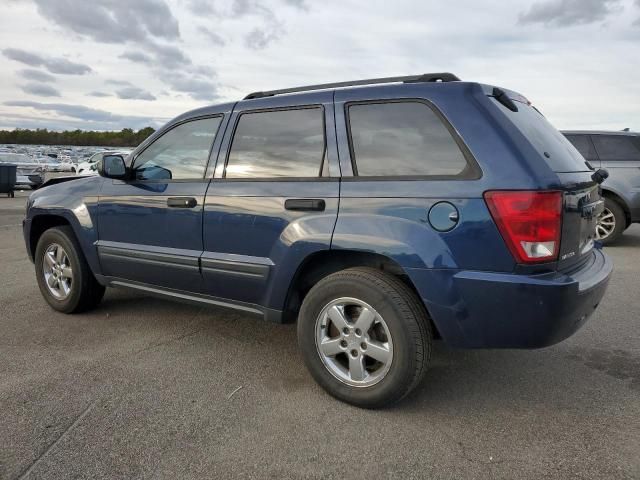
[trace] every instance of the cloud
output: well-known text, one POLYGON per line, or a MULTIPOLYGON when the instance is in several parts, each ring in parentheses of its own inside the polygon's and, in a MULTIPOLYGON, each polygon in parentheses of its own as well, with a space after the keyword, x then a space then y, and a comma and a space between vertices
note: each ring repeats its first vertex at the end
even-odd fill
POLYGON ((127 59, 135 63, 139 63, 148 64, 152 63, 152 58, 148 55, 144 53, 137 51, 132 51, 130 52, 125 52, 120 55, 119 58, 127 59))
POLYGON ((52 113, 62 116, 80 120, 91 123, 99 123, 106 128, 121 128, 125 125, 134 128, 141 128, 148 125, 158 124, 151 117, 129 116, 119 115, 107 111, 90 108, 82 105, 78 105, 54 103, 43 103, 32 101, 6 101, 3 105, 13 107, 25 107, 32 108, 39 111, 52 113))
POLYGON ((133 87, 127 87, 116 91, 116 95, 121 99, 135 99, 151 101, 157 99, 152 94, 140 88, 132 86, 133 87))
POLYGON ((179 67, 183 67, 192 65, 191 60, 179 48, 172 45, 168 45, 155 43, 151 43, 147 46, 153 53, 155 57, 154 63, 159 65, 161 67, 168 69, 173 69, 179 67))
MULTIPOLYGON (((640 17, 638 17, 633 23, 634 26, 640 26, 640 17)), ((636 7, 640 8, 640 0, 635 0, 635 3, 636 7)))
POLYGON ((35 0, 39 12, 43 17, 52 21, 65 28, 103 43, 125 43, 132 40, 140 41, 152 37, 161 38, 169 41, 176 40, 180 37, 178 22, 164 0, 139 0, 122 2, 111 0, 35 0))
POLYGON ((541 23, 548 26, 564 26, 583 25, 603 21, 609 15, 618 10, 620 0, 544 0, 533 4, 527 12, 519 15, 519 24, 528 24, 541 23))
POLYGON ((187 0, 187 8, 194 14, 198 16, 215 15, 216 11, 213 7, 212 2, 208 0, 187 0))
MULTIPOLYGON (((121 54, 121 58, 137 63, 148 65, 156 78, 168 85, 178 92, 185 93, 195 99, 214 98, 211 92, 216 92, 216 86, 210 80, 216 73, 211 67, 194 65, 192 60, 178 45, 181 40, 178 22, 165 0, 140 0, 125 2, 119 2, 115 0, 95 0, 91 2, 84 0, 34 0, 42 16, 67 30, 101 43, 123 44, 132 47, 121 54), (176 75, 176 70, 180 70, 180 75, 176 75)), ((129 89, 121 89, 115 94, 151 100, 153 96, 147 92, 136 91, 129 89)), ((207 2, 189 2, 190 8, 202 9, 207 2)), ((208 12, 214 12, 209 7, 208 12)), ((133 87, 130 83, 126 87, 133 87)))
POLYGON ((220 46, 224 46, 226 43, 224 39, 218 34, 210 30, 203 26, 199 26, 198 31, 211 41, 215 45, 220 46))
POLYGON ((71 75, 83 75, 92 71, 90 67, 86 65, 69 61, 63 58, 55 57, 48 57, 24 50, 12 48, 8 48, 1 51, 6 57, 13 60, 30 66, 37 67, 42 66, 52 73, 71 75))
POLYGON ((277 30, 273 29, 269 31, 266 31, 259 28, 255 28, 245 36, 245 45, 249 48, 256 50, 260 50, 265 48, 273 41, 277 39, 281 36, 281 32, 277 30))
POLYGON ((106 84, 120 86, 133 86, 131 82, 123 80, 111 79, 107 79, 105 82, 106 84))
POLYGON ((28 83, 20 87, 26 93, 38 96, 47 97, 61 97, 60 92, 56 89, 48 85, 40 83, 28 83))
POLYGON ((101 98, 113 96, 111 94, 99 91, 94 91, 89 93, 85 94, 88 96, 89 96, 101 98))
POLYGON ((31 69, 23 69, 18 72, 22 77, 29 80, 33 80, 39 82, 54 82, 57 80, 54 76, 42 71, 31 69))
POLYGON ((284 3, 289 5, 300 9, 305 11, 309 9, 309 5, 307 4, 306 0, 284 0, 284 3))
POLYGON ((215 100, 218 96, 217 88, 216 84, 209 80, 195 78, 176 72, 166 80, 170 87, 175 91, 188 94, 188 95, 197 100, 209 101, 210 102, 215 100))

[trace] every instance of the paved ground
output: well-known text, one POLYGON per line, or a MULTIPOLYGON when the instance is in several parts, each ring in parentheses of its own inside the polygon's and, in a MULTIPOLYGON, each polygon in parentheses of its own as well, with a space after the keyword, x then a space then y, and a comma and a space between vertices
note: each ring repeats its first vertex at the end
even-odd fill
POLYGON ((101 307, 88 315, 68 316, 52 312, 41 298, 21 240, 22 198, 0 200, 0 422, 0 478, 231 478, 303 477, 314 478, 581 478, 640 478, 640 225, 630 228, 619 246, 608 249, 617 267, 607 295, 590 323, 574 337, 555 347, 536 351, 456 351, 437 345, 431 370, 415 394, 393 409, 366 412, 341 403, 324 394, 306 372, 296 346, 294 325, 277 326, 227 311, 176 304, 124 291, 109 290, 101 307))

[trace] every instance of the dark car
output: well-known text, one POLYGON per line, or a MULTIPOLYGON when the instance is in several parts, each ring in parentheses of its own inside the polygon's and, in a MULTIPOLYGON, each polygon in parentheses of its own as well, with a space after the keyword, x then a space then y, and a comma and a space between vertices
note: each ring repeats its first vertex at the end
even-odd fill
POLYGON ((625 131, 564 131, 563 133, 580 152, 595 168, 603 167, 609 172, 609 177, 602 185, 602 192, 605 199, 605 209, 598 219, 597 234, 596 238, 607 244, 615 242, 632 223, 640 222, 640 133, 625 131))
POLYGON ((399 400, 416 386, 428 367, 434 337, 458 348, 539 348, 564 340, 583 325, 604 296, 613 264, 594 241, 595 220, 604 207, 593 174, 578 151, 520 94, 488 85, 460 81, 451 74, 427 74, 252 93, 240 101, 202 108, 176 117, 127 156, 105 156, 99 167, 100 176, 56 182, 30 195, 24 227, 25 240, 42 294, 54 309, 72 314, 97 306, 107 286, 125 287, 178 300, 228 307, 275 322, 297 322, 299 347, 312 376, 332 395, 359 406, 376 407, 399 400))

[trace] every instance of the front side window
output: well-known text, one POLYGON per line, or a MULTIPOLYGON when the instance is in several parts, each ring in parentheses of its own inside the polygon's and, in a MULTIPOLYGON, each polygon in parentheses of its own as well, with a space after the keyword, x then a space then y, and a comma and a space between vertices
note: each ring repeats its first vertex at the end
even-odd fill
POLYGON ((325 140, 323 110, 319 107, 292 110, 282 110, 245 113, 240 115, 230 150, 225 173, 225 178, 266 178, 289 177, 321 177, 325 152, 325 140))
POLYGON ((457 176, 467 169, 468 164, 460 148, 442 121, 430 107, 423 102, 407 101, 399 102, 356 104, 348 107, 349 126, 356 172, 358 176, 457 176))
POLYGON ((136 158, 134 168, 136 179, 141 180, 164 180, 203 179, 211 147, 222 117, 215 117, 186 122, 168 131, 149 146, 136 158))
POLYGON ((590 139, 588 135, 571 135, 569 134, 565 136, 582 155, 585 159, 589 161, 596 160, 596 154, 594 148, 590 139))
POLYGON ((623 135, 593 135, 592 138, 599 156, 602 161, 640 161, 640 137, 636 137, 623 135))

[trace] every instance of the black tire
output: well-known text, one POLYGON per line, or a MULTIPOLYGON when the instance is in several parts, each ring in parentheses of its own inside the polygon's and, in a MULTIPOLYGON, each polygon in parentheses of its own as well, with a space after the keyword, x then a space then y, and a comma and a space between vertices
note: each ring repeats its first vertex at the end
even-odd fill
POLYGON ((101 301, 106 288, 99 284, 91 272, 73 231, 70 226, 58 226, 45 231, 38 241, 35 253, 35 268, 38 285, 43 296, 52 308, 63 313, 79 313, 96 307, 101 301), (67 254, 73 273, 73 278, 69 295, 64 300, 57 299, 48 289, 44 274, 44 255, 48 247, 53 244, 59 244, 67 254))
POLYGON ((298 341, 306 365, 313 377, 328 393, 341 400, 359 407, 368 408, 377 408, 389 405, 402 399, 419 383, 427 369, 431 354, 432 334, 431 325, 425 308, 414 292, 397 278, 372 268, 359 267, 348 269, 329 275, 316 284, 305 297, 298 318, 298 341), (386 323, 393 342, 393 357, 388 371, 378 383, 366 387, 348 385, 333 375, 325 365, 316 346, 316 321, 326 305, 340 297, 352 297, 363 301, 375 309, 386 323))
POLYGON ((611 234, 600 240, 603 245, 612 245, 619 239, 627 227, 626 216, 622 207, 614 200, 610 198, 605 198, 605 209, 608 209, 613 215, 615 219, 615 226, 611 234))

